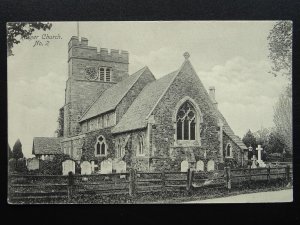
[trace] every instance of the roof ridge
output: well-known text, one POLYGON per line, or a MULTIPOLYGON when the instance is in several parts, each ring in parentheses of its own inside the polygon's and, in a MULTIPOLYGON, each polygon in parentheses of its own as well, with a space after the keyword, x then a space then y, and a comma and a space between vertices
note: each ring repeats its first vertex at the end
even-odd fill
MULTIPOLYGON (((120 101, 119 100, 118 105, 120 102, 132 87, 137 81, 142 74, 143 74, 146 69, 147 69, 152 73, 147 66, 144 66, 144 67, 140 69, 134 73, 132 74, 128 77, 125 79, 129 79, 132 76, 136 75, 137 73, 141 73, 140 74, 133 83, 122 97, 120 101)), ((112 86, 100 94, 99 95, 91 104, 84 112, 80 118, 79 120, 81 123, 83 118, 90 109, 103 94, 115 86, 115 85, 112 86)), ((117 83, 116 84, 116 85, 120 83, 121 82, 117 83)), ((121 83, 123 81, 122 79, 121 83)))

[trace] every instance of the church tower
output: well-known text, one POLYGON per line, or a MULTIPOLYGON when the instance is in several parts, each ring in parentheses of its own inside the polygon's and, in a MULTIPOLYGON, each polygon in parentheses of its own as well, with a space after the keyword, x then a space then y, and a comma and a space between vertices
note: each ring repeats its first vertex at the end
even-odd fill
POLYGON ((121 51, 113 49, 109 51, 105 48, 101 48, 99 52, 98 52, 96 47, 88 46, 88 39, 82 37, 80 41, 78 36, 72 36, 68 45, 68 78, 66 83, 64 113, 64 137, 68 137, 76 135, 80 132, 80 127, 78 122, 80 118, 85 111, 104 91, 128 76, 129 56, 128 51, 121 51))

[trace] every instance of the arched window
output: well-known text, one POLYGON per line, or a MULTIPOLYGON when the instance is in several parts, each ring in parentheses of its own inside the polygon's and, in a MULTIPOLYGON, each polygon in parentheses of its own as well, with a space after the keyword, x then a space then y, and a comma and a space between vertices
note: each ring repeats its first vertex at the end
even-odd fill
POLYGON ((193 106, 187 101, 180 107, 177 113, 176 121, 177 135, 177 140, 195 140, 196 136, 196 112, 193 106))
POLYGON ((107 153, 107 145, 104 137, 102 135, 98 137, 97 140, 95 147, 95 155, 98 156, 105 156, 107 153))
POLYGON ((106 82, 110 82, 111 74, 111 69, 110 68, 106 68, 106 82))
POLYGON ((138 155, 144 155, 144 140, 143 136, 139 136, 138 139, 137 147, 138 146, 137 148, 138 152, 137 150, 138 155))
POLYGON ((119 139, 118 141, 117 139, 116 146, 116 157, 122 157, 123 153, 122 150, 122 146, 121 139, 119 139))
POLYGON ((226 151, 225 154, 226 152, 226 157, 232 157, 232 147, 230 143, 229 142, 226 146, 225 151, 226 151))
POLYGON ((105 72, 104 68, 100 68, 99 70, 100 74, 100 81, 104 81, 105 77, 105 72))

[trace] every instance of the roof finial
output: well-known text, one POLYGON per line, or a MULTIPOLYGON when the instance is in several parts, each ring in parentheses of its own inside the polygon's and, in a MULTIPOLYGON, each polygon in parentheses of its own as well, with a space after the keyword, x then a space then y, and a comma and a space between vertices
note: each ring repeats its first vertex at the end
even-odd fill
POLYGON ((187 61, 189 59, 190 55, 188 52, 185 52, 183 55, 187 61))

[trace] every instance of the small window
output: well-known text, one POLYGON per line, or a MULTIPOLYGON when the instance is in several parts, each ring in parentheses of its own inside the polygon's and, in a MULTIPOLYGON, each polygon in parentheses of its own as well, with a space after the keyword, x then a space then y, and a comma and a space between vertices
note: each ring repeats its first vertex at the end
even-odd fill
POLYGON ((226 157, 232 157, 232 147, 230 143, 229 142, 226 146, 225 150, 226 152, 226 157))
POLYGON ((107 153, 107 145, 104 137, 102 135, 98 137, 97 140, 95 147, 95 155, 98 156, 105 156, 107 153))
POLYGON ((144 155, 144 140, 143 136, 139 136, 138 139, 138 143, 137 148, 138 146, 137 151, 138 149, 138 155, 144 155))
POLYGON ((105 72, 104 68, 100 68, 99 72, 100 70, 100 81, 104 81, 105 76, 105 72))
POLYGON ((111 76, 111 70, 112 69, 108 68, 106 70, 106 79, 105 77, 106 81, 106 82, 110 82, 111 78, 110 80, 111 76))

